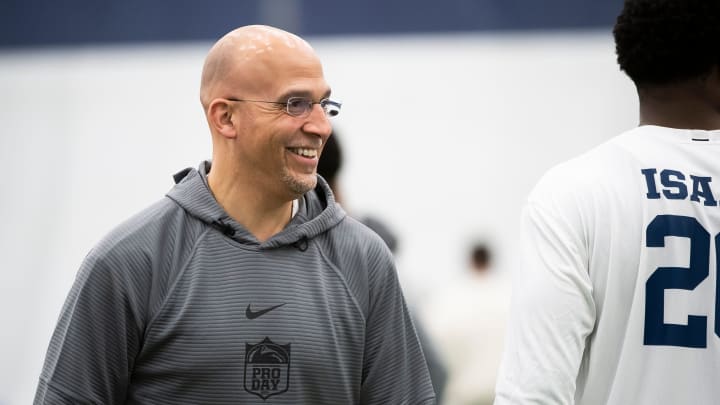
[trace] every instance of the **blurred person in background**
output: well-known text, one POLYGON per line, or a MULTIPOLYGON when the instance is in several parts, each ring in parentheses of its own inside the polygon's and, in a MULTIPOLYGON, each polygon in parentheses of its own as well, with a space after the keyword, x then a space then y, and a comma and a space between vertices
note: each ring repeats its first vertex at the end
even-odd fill
POLYGON ((522 215, 522 266, 518 269, 511 324, 495 404, 598 404, 619 405, 694 404, 711 405, 720 402, 720 278, 717 273, 720 250, 720 55, 720 2, 703 0, 626 0, 613 30, 619 66, 635 84, 639 100, 639 126, 547 172, 532 191, 522 215))
POLYGON ((470 246, 467 255, 467 268, 460 279, 439 289, 430 297, 422 308, 422 319, 447 364, 448 370, 448 382, 444 398, 445 403, 455 405, 485 405, 492 404, 497 374, 503 349, 510 298, 510 283, 494 266, 494 252, 490 244, 484 241, 477 241, 470 246))
MULTIPOLYGON (((339 179, 339 175, 343 162, 343 150, 338 139, 338 131, 334 130, 331 137, 327 140, 318 163, 317 170, 318 174, 326 180, 332 191, 338 204, 343 204, 344 199, 341 185, 339 179)), ((430 374, 434 390, 438 399, 438 404, 442 403, 442 397, 447 379, 447 372, 445 363, 434 346, 432 340, 427 334, 418 318, 413 316, 414 323, 425 357, 430 374)), ((359 218, 361 222, 380 236, 394 255, 398 248, 398 240, 394 232, 382 221, 372 216, 365 215, 359 218)))
MULTIPOLYGON (((317 172, 328 184, 333 193, 336 202, 341 205, 345 203, 343 188, 339 181, 340 173, 344 159, 344 154, 338 136, 337 130, 333 130, 332 135, 325 144, 317 166, 317 172)), ((393 253, 396 253, 398 248, 398 240, 394 232, 381 220, 372 216, 364 216, 358 218, 360 221, 378 234, 393 253)))
POLYGON ((209 50, 202 73, 200 96, 212 137, 213 160, 202 162, 198 170, 187 169, 175 175, 176 186, 160 201, 116 228, 87 255, 72 287, 51 340, 35 397, 35 404, 333 404, 435 404, 429 373, 399 285, 392 255, 378 236, 351 218, 335 203, 331 190, 316 174, 317 160, 331 132, 329 117, 339 112, 340 104, 332 101, 320 61, 308 43, 293 34, 267 26, 245 26, 226 34, 209 50))

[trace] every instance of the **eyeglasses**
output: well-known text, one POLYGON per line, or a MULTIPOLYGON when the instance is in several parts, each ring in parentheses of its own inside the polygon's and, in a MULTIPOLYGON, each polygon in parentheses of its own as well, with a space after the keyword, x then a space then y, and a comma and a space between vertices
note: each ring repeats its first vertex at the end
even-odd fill
POLYGON ((317 102, 305 97, 289 97, 286 102, 266 101, 231 98, 227 98, 227 100, 239 102, 249 102, 266 103, 280 105, 284 105, 287 113, 292 116, 297 117, 307 117, 315 104, 319 104, 327 116, 333 117, 339 114, 342 104, 341 102, 334 101, 326 98, 317 102))

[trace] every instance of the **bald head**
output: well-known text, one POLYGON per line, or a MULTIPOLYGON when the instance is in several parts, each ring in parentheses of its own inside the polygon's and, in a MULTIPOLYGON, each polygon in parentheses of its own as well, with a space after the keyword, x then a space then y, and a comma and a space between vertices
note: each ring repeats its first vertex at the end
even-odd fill
POLYGON ((313 49, 305 40, 293 34, 273 27, 260 25, 251 25, 238 28, 230 32, 217 41, 210 50, 206 58, 202 74, 200 93, 201 102, 206 112, 210 102, 215 98, 234 93, 238 94, 257 93, 271 80, 273 70, 278 68, 282 63, 290 58, 305 57, 317 60, 313 49))

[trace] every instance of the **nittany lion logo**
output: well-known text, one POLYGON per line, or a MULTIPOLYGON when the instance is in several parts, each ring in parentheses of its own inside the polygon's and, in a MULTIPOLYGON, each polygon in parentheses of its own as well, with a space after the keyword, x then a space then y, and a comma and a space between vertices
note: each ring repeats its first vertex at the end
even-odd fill
POLYGON ((287 392, 289 384, 290 350, 290 344, 284 345, 279 345, 274 343, 267 337, 258 344, 246 344, 244 383, 244 387, 247 392, 256 395, 265 400, 271 396, 287 392))

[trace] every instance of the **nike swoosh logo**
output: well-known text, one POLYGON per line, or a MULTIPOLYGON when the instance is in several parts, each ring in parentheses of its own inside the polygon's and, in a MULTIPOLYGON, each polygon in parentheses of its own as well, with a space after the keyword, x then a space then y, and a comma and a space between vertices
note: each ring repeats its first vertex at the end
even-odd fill
POLYGON ((251 320, 259 317, 267 313, 284 305, 286 304, 284 303, 254 312, 251 308, 251 304, 248 305, 246 309, 246 317, 251 320))

